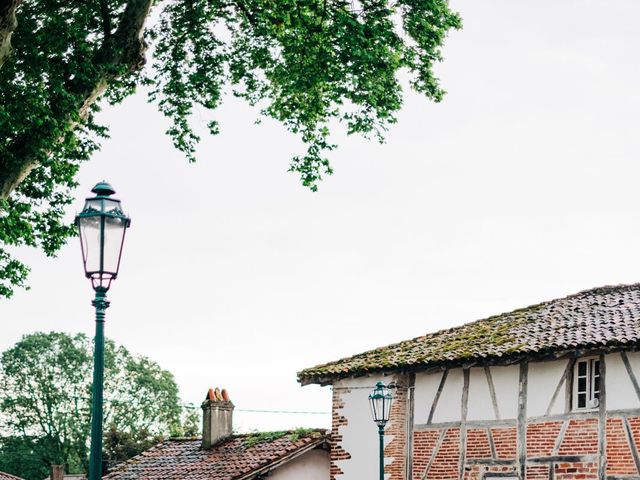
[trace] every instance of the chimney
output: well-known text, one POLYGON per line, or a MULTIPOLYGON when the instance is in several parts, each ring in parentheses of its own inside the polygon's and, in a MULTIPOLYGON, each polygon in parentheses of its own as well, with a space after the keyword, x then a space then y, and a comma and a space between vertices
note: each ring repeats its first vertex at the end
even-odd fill
POLYGON ((209 389, 205 400, 202 405, 203 413, 203 423, 202 448, 206 449, 210 448, 220 441, 232 435, 233 425, 232 421, 234 406, 225 390, 220 391, 217 387, 216 389, 209 389))
POLYGON ((52 465, 51 468, 50 480, 64 480, 64 466, 62 465, 52 465))

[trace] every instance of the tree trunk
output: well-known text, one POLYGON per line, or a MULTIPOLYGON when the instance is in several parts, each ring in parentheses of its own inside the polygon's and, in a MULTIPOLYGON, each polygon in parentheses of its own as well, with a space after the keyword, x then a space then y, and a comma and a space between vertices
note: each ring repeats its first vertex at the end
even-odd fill
POLYGON ((20 0, 0 0, 0 68, 1 68, 6 59, 11 55, 11 36, 17 25, 16 13, 16 9, 20 2, 20 0))
MULTIPOLYGON (((86 119, 92 104, 99 99, 110 83, 118 77, 111 72, 117 71, 117 67, 125 66, 127 73, 133 73, 141 69, 145 62, 145 55, 146 46, 142 37, 145 21, 149 14, 153 0, 130 0, 120 18, 117 30, 111 35, 106 36, 102 46, 95 56, 94 63, 103 74, 96 77, 89 83, 73 86, 73 92, 79 100, 77 112, 82 120, 86 119)), ((0 200, 6 199, 12 193, 37 165, 37 158, 51 151, 39 151, 37 146, 30 145, 30 136, 26 135, 11 142, 6 149, 8 155, 0 159, 0 200)), ((9 42, 11 33, 15 27, 15 8, 21 0, 0 0, 0 67, 3 63, 4 39, 8 46, 8 56, 11 50, 9 42), (4 29, 4 20, 13 17, 13 23, 4 29), (4 37, 2 32, 8 32, 4 37)), ((48 148, 52 150, 61 139, 52 137, 48 142, 48 148)), ((59 119, 74 127, 71 112, 66 112, 67 118, 59 119)))

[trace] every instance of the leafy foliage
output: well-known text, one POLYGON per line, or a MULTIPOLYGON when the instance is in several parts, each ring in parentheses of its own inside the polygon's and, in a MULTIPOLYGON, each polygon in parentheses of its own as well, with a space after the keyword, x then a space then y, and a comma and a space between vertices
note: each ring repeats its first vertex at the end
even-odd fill
POLYGON ((0 437, 0 471, 5 472, 12 473, 28 480, 40 480, 47 477, 50 472, 50 465, 56 463, 56 459, 48 455, 49 450, 46 439, 41 439, 33 437, 13 436, 0 437))
MULTIPOLYGON (((92 377, 92 348, 90 340, 83 334, 74 335, 52 332, 26 335, 12 348, 2 353, 0 368, 0 429, 16 440, 9 446, 17 453, 12 460, 26 469, 28 464, 48 466, 53 463, 66 464, 69 471, 83 471, 86 467, 90 433, 90 396, 92 377)), ((107 341, 105 351, 105 425, 110 425, 111 436, 107 436, 107 452, 111 458, 122 458, 128 453, 138 451, 157 439, 181 428, 180 421, 181 408, 176 385, 172 375, 147 358, 134 356, 123 347, 107 341)), ((12 470, 24 477, 19 468, 12 470)))
POLYGON ((118 431, 113 425, 105 432, 103 446, 103 461, 107 463, 110 467, 127 460, 143 452, 163 440, 163 437, 159 435, 151 435, 146 429, 142 429, 133 433, 118 431))
MULTIPOLYGON (((165 0, 156 2, 158 21, 144 31, 143 24, 151 6, 152 0, 102 0, 98 2, 43 0, 24 0, 17 9, 18 26, 13 36, 13 54, 0 67, 0 246, 37 246, 52 256, 73 230, 61 220, 81 162, 89 158, 108 131, 94 121, 100 98, 115 104, 130 95, 142 84, 149 85, 151 101, 172 121, 168 132, 176 148, 194 162, 199 138, 189 122, 195 107, 214 110, 228 91, 260 108, 261 114, 279 121, 306 144, 306 150, 293 158, 289 169, 300 176, 302 184, 315 191, 322 176, 333 172, 327 154, 337 146, 330 139, 331 129, 341 122, 349 134, 355 133, 381 140, 402 104, 402 88, 397 76, 400 69, 410 72, 412 87, 434 101, 440 101, 444 95, 433 72, 434 63, 442 60, 441 47, 448 30, 461 27, 460 17, 449 9, 447 0, 165 0), (140 71, 146 45, 139 40, 140 34, 152 48, 153 58, 147 71, 140 71)), ((28 268, 11 258, 6 249, 0 251, 0 296, 10 296, 14 287, 24 286, 28 268)), ((219 132, 218 121, 209 122, 210 133, 219 132)))

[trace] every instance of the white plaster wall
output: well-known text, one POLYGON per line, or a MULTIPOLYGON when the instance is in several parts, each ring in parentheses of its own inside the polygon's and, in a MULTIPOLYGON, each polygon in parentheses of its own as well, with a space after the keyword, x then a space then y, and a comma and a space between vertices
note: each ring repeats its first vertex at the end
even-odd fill
MULTIPOLYGON (((621 356, 619 353, 605 355, 606 371, 606 406, 608 410, 639 408, 640 404, 621 356)), ((637 353, 628 353, 629 362, 637 379, 640 372, 640 360, 637 353)))
MULTIPOLYGON (((499 412, 502 419, 511 419, 517 417, 517 408, 519 369, 518 365, 502 367, 491 367, 490 370, 495 389, 499 412)), ((444 387, 437 404, 432 421, 435 423, 460 421, 461 417, 461 407, 463 383, 463 375, 461 367, 449 371, 444 387)), ((467 420, 494 420, 495 416, 486 375, 483 368, 471 368, 470 379, 467 420)), ((415 401, 414 424, 423 424, 427 422, 429 413, 443 373, 416 373, 415 388, 415 401)))
POLYGON ((427 423, 430 410, 443 374, 442 372, 433 372, 431 373, 417 373, 415 377, 414 400, 414 424, 423 424, 427 423))
POLYGON ((517 417, 518 395, 519 373, 519 365, 511 365, 509 366, 491 366, 490 370, 495 388, 498 407, 502 419, 512 419, 517 417))
POLYGON ((470 368, 470 374, 468 407, 467 420, 496 420, 488 382, 484 368, 470 368))
POLYGON ((450 369, 433 417, 433 423, 457 421, 461 420, 461 405, 463 382, 462 368, 450 369))
MULTIPOLYGON (((528 368, 527 405, 527 417, 533 417, 545 415, 547 409, 560 380, 563 375, 569 360, 560 360, 540 362, 530 362, 528 368)), ((556 414, 563 413, 565 408, 565 381, 562 385, 552 408, 549 414, 556 414)))
POLYGON ((640 352, 627 352, 627 356, 631 365, 632 369, 633 370, 635 374, 637 379, 640 381, 640 352))
POLYGON ((269 478, 273 480, 328 480, 330 464, 329 455, 327 451, 320 449, 316 449, 308 452, 285 464, 273 472, 269 478))
MULTIPOLYGON (((347 417, 348 425, 339 427, 339 434, 342 435, 341 447, 351 455, 351 460, 337 460, 336 465, 344 472, 340 480, 361 480, 367 478, 377 478, 379 474, 378 467, 379 450, 378 437, 378 428, 372 419, 368 400, 368 396, 373 389, 377 381, 382 381, 386 383, 393 381, 393 377, 371 377, 340 380, 334 384, 334 388, 351 387, 352 391, 341 390, 341 396, 345 406, 337 414, 347 417)), ((385 446, 392 440, 391 436, 385 435, 385 446)), ((384 462, 389 463, 391 459, 386 458, 384 462)))

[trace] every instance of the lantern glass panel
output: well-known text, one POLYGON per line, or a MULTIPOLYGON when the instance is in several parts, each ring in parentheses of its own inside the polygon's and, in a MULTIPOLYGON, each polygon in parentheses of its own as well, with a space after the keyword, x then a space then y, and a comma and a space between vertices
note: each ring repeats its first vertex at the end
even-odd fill
POLYGON ((80 217, 78 221, 79 223, 79 230, 85 271, 88 277, 91 272, 96 272, 100 270, 101 264, 101 218, 98 214, 94 216, 80 217))
POLYGON ((103 266, 102 271, 112 273, 114 277, 118 271, 122 247, 127 224, 124 218, 104 216, 104 235, 103 266))
POLYGON ((373 408, 374 414, 374 421, 379 422, 384 421, 384 395, 378 395, 372 399, 373 408))
POLYGON ((384 396, 383 403, 383 419, 386 423, 388 421, 390 417, 390 413, 391 409, 392 399, 391 395, 387 392, 388 393, 384 396))

